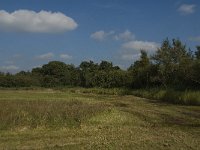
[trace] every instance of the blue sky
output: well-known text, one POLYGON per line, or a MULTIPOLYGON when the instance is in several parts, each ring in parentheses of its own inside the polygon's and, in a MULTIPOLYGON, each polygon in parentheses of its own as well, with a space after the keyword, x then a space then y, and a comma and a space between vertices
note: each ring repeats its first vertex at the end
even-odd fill
POLYGON ((58 60, 70 64, 78 65, 85 60, 92 60, 96 62, 103 60, 111 61, 116 65, 125 68, 139 58, 139 49, 146 49, 149 54, 153 54, 162 41, 166 38, 178 38, 184 42, 189 47, 194 50, 196 45, 200 45, 200 0, 168 0, 166 1, 154 0, 68 0, 8 0, 0 2, 0 71, 16 72, 20 70, 30 70, 34 67, 40 66, 53 60, 58 60))

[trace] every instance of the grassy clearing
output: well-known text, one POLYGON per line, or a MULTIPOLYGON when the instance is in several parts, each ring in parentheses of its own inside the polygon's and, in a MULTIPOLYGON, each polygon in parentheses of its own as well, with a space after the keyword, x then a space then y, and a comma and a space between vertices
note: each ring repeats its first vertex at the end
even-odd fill
POLYGON ((68 90, 62 91, 47 90, 43 89, 42 91, 36 90, 17 90, 0 90, 0 149, 149 149, 200 149, 200 110, 199 106, 182 106, 160 103, 158 101, 143 99, 129 95, 130 96, 110 95, 99 95, 79 92, 75 92, 68 90))
MULTIPOLYGON (((73 93, 87 93, 94 94, 113 95, 133 95, 145 98, 158 100, 166 102, 175 104, 188 105, 200 105, 200 91, 193 91, 187 90, 183 91, 179 91, 171 89, 162 89, 158 88, 150 89, 140 89, 136 90, 124 88, 113 88, 109 89, 101 88, 70 88, 66 90, 68 90, 72 92, 73 93)), ((62 90, 64 90, 63 88, 62 90)))
MULTIPOLYGON (((61 98, 65 99, 67 96, 69 97, 73 95, 87 94, 102 95, 106 96, 111 95, 123 96, 128 95, 132 95, 144 98, 152 99, 175 104, 186 105, 195 105, 200 106, 200 91, 184 90, 186 91, 179 91, 171 89, 154 88, 150 89, 139 89, 117 88, 107 88, 109 89, 101 88, 89 88, 71 87, 65 88, 67 87, 57 87, 53 89, 55 90, 49 89, 48 88, 49 95, 46 95, 44 92, 48 90, 44 88, 28 87, 30 88, 15 88, 11 90, 16 91, 21 94, 21 91, 26 91, 30 93, 31 93, 32 89, 34 91, 38 91, 39 94, 37 94, 38 98, 47 98, 50 94, 49 100, 56 100, 58 96, 60 100, 61 98)), ((29 101, 32 98, 33 100, 36 99, 31 97, 32 96, 26 95, 22 95, 18 98, 21 99, 27 99, 28 97, 29 101)), ((5 100, 7 96, 6 91, 10 91, 10 89, 3 88, 0 90, 5 91, 4 96, 5 100)), ((9 100, 10 96, 9 94, 8 98, 9 100)))
POLYGON ((113 88, 109 89, 101 88, 72 88, 69 90, 73 93, 84 93, 108 95, 133 95, 145 98, 152 99, 160 100, 166 102, 175 104, 186 105, 200 105, 200 91, 193 91, 187 90, 183 91, 179 91, 171 89, 162 89, 158 88, 148 89, 141 89, 135 90, 124 88, 113 88))

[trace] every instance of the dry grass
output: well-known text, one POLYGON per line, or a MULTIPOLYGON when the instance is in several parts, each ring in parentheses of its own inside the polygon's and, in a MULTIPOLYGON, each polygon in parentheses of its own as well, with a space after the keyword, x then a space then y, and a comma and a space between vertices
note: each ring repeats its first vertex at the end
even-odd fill
POLYGON ((199 106, 179 106, 151 100, 143 99, 132 96, 102 95, 75 93, 66 90, 65 92, 47 90, 41 91, 0 91, 0 139, 0 149, 73 149, 149 149, 200 149, 199 145, 200 141, 200 110, 199 106))
POLYGON ((92 116, 105 110, 106 106, 100 103, 101 104, 89 104, 81 102, 76 100, 68 102, 64 101, 50 101, 46 100, 44 101, 36 100, 32 101, 26 100, 27 101, 21 100, 17 100, 12 101, 12 100, 8 101, 4 100, 0 102, 0 115, 0 130, 12 129, 17 128, 36 128, 40 127, 49 128, 72 127, 79 127, 82 123, 86 119, 92 116))

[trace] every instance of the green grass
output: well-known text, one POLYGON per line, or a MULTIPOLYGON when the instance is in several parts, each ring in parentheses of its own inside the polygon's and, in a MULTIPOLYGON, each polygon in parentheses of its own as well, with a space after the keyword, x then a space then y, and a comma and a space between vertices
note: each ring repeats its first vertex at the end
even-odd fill
POLYGON ((96 94, 86 89, 74 89, 70 88, 61 91, 48 89, 30 90, 0 90, 0 149, 88 149, 145 149, 149 150, 160 149, 200 149, 200 106, 185 106, 162 103, 158 101, 139 98, 133 96, 113 95, 111 91, 104 91, 105 93, 96 94), (84 90, 88 92, 81 92, 84 90))
MULTIPOLYGON (((200 106, 200 91, 196 91, 188 90, 182 91, 171 89, 154 88, 148 89, 137 89, 119 88, 107 88, 109 89, 101 88, 67 88, 67 91, 69 91, 73 93, 83 93, 92 94, 111 95, 133 95, 138 96, 144 98, 159 100, 165 102, 176 104, 185 105, 196 105, 200 106)), ((66 91, 66 88, 57 88, 62 91, 66 91)))
MULTIPOLYGON (((144 98, 159 100, 164 102, 182 105, 195 105, 200 106, 200 91, 190 90, 181 91, 172 89, 153 88, 149 89, 150 88, 144 89, 140 89, 120 88, 107 88, 109 89, 103 88, 91 88, 71 87, 56 87, 52 90, 53 89, 48 89, 49 93, 51 93, 50 96, 49 101, 54 94, 53 99, 57 99, 56 95, 63 95, 58 97, 63 98, 61 97, 66 98, 67 95, 62 93, 67 92, 71 95, 83 93, 81 94, 88 94, 109 95, 116 95, 121 96, 128 95, 132 95, 144 98)), ((28 88, 12 88, 12 90, 20 92, 21 90, 31 92, 31 90, 36 91, 40 91, 40 94, 36 94, 39 98, 43 98, 50 95, 45 95, 43 91, 44 91, 48 90, 44 88, 30 87, 26 87, 28 88)), ((4 99, 5 97, 6 99, 6 90, 11 90, 11 88, 0 88, 0 90, 5 91, 4 99)), ((32 98, 28 95, 21 95, 23 96, 19 99, 25 98, 23 99, 28 99, 32 98)))

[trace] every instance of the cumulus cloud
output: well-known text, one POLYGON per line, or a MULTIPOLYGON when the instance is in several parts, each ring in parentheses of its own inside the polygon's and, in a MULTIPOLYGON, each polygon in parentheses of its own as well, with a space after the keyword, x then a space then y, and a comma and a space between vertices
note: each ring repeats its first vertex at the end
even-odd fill
POLYGON ((178 9, 179 12, 184 15, 191 14, 195 12, 196 5, 192 4, 182 4, 178 9))
POLYGON ((197 37, 190 37, 189 40, 192 41, 196 42, 200 42, 200 36, 195 36, 197 37))
POLYGON ((56 12, 44 11, 37 12, 29 10, 17 10, 11 13, 8 12, 4 10, 0 10, 0 30, 12 32, 11 31, 23 32, 27 32, 46 33, 53 33, 64 32, 69 31, 74 29, 78 26, 76 22, 71 18, 60 12, 56 12))
POLYGON ((128 42, 122 45, 122 47, 126 49, 130 49, 138 51, 143 50, 151 51, 155 51, 159 46, 159 44, 155 42, 141 41, 132 41, 128 42))
POLYGON ((116 40, 117 41, 121 40, 124 41, 130 41, 135 39, 135 35, 131 32, 129 30, 125 30, 124 32, 118 34, 114 31, 113 30, 108 32, 107 32, 103 30, 99 30, 101 31, 97 31, 91 34, 90 37, 91 38, 98 41, 102 41, 109 38, 112 39, 116 40))
POLYGON ((109 36, 114 34, 116 32, 112 31, 106 32, 102 30, 98 31, 97 31, 91 34, 90 36, 91 38, 96 40, 101 41, 105 39, 109 36))
POLYGON ((133 34, 131 34, 133 33, 128 30, 127 30, 125 31, 124 32, 114 36, 114 39, 117 40, 122 40, 126 41, 135 39, 135 35, 133 34))
POLYGON ((48 60, 54 57, 54 54, 50 52, 50 53, 43 54, 35 57, 38 59, 45 60, 48 60))
POLYGON ((141 54, 140 53, 136 54, 127 53, 123 53, 121 56, 122 61, 123 60, 130 61, 137 60, 140 56, 141 54))
POLYGON ((143 41, 129 41, 131 42, 127 42, 122 45, 122 49, 120 53, 120 57, 122 60, 129 61, 134 61, 136 60, 140 57, 141 53, 140 55, 140 50, 145 50, 149 53, 152 53, 156 51, 160 44, 155 42, 143 41))
POLYGON ((4 66, 0 67, 1 70, 4 71, 15 71, 19 69, 20 68, 14 65, 7 65, 9 66, 4 66))
POLYGON ((72 59, 72 56, 71 56, 67 54, 61 54, 60 57, 62 59, 68 60, 72 59))

